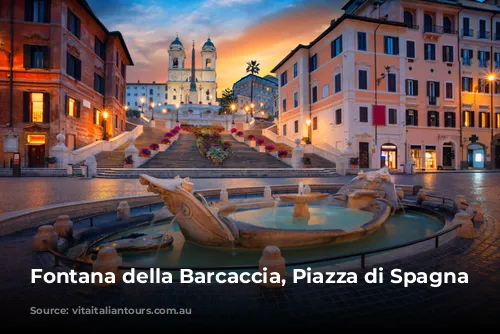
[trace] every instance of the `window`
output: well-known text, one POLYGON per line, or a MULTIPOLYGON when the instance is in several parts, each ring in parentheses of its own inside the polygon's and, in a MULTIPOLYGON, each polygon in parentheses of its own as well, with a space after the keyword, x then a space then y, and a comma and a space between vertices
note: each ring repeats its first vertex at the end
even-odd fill
POLYGON ((366 90, 368 89, 367 72, 366 70, 358 70, 358 89, 366 90))
POLYGON ((470 66, 472 62, 473 54, 473 50, 463 49, 461 50, 462 64, 465 65, 470 66))
POLYGON ((311 72, 317 69, 318 63, 318 59, 317 54, 314 54, 310 59, 310 72, 311 72))
POLYGON ((390 109, 388 110, 389 118, 389 124, 397 124, 397 109, 390 109))
POLYGON ((298 92, 295 92, 294 95, 294 108, 298 107, 299 103, 298 96, 298 92))
POLYGON ((412 12, 408 11, 404 11, 404 23, 407 24, 409 28, 415 29, 414 26, 414 17, 412 12))
POLYGON ((472 78, 468 77, 462 77, 462 91, 471 92, 473 91, 473 85, 472 78))
POLYGON ((287 134, 287 128, 286 124, 284 125, 283 126, 283 136, 286 136, 287 134))
POLYGON ((322 99, 326 98, 327 96, 328 98, 329 92, 329 85, 327 84, 325 85, 323 85, 322 90, 322 99))
POLYGON ((495 22, 495 31, 494 40, 500 40, 500 21, 496 21, 498 22, 495 22))
POLYGON ((442 49, 442 56, 443 62, 452 62, 454 61, 454 57, 453 46, 443 46, 442 49))
POLYGON ((335 124, 337 125, 342 124, 342 109, 337 109, 335 112, 335 124))
POLYGON ((444 114, 445 120, 444 118, 445 123, 444 126, 447 127, 452 127, 452 128, 456 127, 456 116, 455 112, 445 112, 444 114))
POLYGON ((466 17, 463 17, 463 22, 462 26, 463 28, 462 35, 466 37, 472 37, 473 35, 473 31, 474 30, 470 29, 470 18, 466 17))
POLYGON ((453 99, 454 97, 453 87, 453 83, 451 82, 446 82, 445 85, 445 98, 448 99, 453 99))
POLYGON ((24 68, 29 69, 49 69, 49 50, 48 46, 28 45, 24 45, 24 68))
POLYGON ((68 8, 67 23, 67 28, 73 35, 79 39, 80 39, 80 24, 81 26, 80 19, 69 9, 68 8))
POLYGON ((206 63, 205 65, 207 69, 210 69, 212 65, 211 64, 211 59, 209 58, 206 59, 206 63))
POLYGON ((299 132, 299 128, 298 121, 299 120, 294 121, 294 129, 295 133, 298 133, 299 132))
POLYGON ((77 80, 81 80, 81 60, 78 59, 72 55, 68 52, 67 55, 66 73, 70 76, 77 80))
POLYGON ((406 41, 407 51, 407 58, 415 59, 415 41, 406 41))
POLYGON ((424 59, 427 60, 436 60, 435 49, 435 44, 429 43, 425 43, 424 46, 424 59))
POLYGON ((360 51, 367 51, 367 44, 366 33, 364 32, 357 32, 357 49, 360 51))
POLYGON ((27 123, 32 122, 45 123, 49 123, 50 121, 49 117, 50 113, 50 93, 39 93, 23 92, 23 121, 27 123))
POLYGON ((431 127, 439 127, 439 113, 436 111, 428 111, 428 126, 431 127))
POLYGON ((478 51, 478 57, 479 67, 488 67, 488 62, 490 58, 490 52, 486 51, 478 51))
POLYGON ((149 94, 149 95, 153 95, 153 89, 150 89, 149 94))
POLYGON ((424 32, 433 32, 435 31, 433 23, 433 18, 432 16, 428 14, 424 14, 424 32))
POLYGON ((482 128, 489 128, 490 126, 490 117, 488 112, 479 112, 479 127, 482 128))
POLYGON ((495 68, 500 68, 500 53, 494 53, 494 59, 495 65, 494 63, 495 68))
POLYGON ((149 103, 152 103, 154 101, 152 96, 151 98, 150 96, 149 101, 149 103))
POLYGON ((406 112, 406 125, 414 126, 418 126, 418 111, 414 109, 407 109, 406 112))
POLYGON ((342 35, 338 37, 333 41, 331 43, 331 57, 333 58, 337 56, 341 53, 342 53, 342 35))
POLYGON ((50 23, 50 0, 25 0, 25 21, 33 22, 46 23, 50 23))
POLYGON ((94 90, 100 93, 100 94, 104 94, 104 78, 100 75, 96 73, 94 73, 94 90))
POLYGON ((427 88, 428 104, 431 105, 437 105, 437 99, 440 95, 440 83, 435 81, 427 81, 427 88))
POLYGON ((495 89, 494 93, 496 94, 500 94, 500 80, 496 80, 495 83, 495 89))
POLYGON ((445 16, 443 18, 443 32, 447 34, 451 34, 454 33, 453 30, 453 26, 451 17, 445 16))
POLYGON ((486 79, 478 79, 478 92, 481 93, 489 93, 490 91, 490 84, 488 80, 486 79))
POLYGON ((312 89, 312 103, 313 103, 317 102, 318 98, 318 93, 317 86, 314 86, 312 89))
POLYGON ((296 63, 298 62, 294 63, 293 68, 293 76, 295 79, 298 75, 298 63, 296 63))
POLYGON ((339 73, 335 75, 334 80, 335 88, 335 93, 337 93, 341 91, 342 90, 342 86, 341 73, 339 73))
POLYGON ((67 97, 66 108, 66 115, 78 118, 80 118, 80 101, 75 100, 75 99, 67 97))
POLYGON ((126 75, 126 66, 122 61, 121 64, 121 73, 123 78, 125 79, 126 75))
POLYGON ((392 73, 389 73, 387 77, 388 79, 388 91, 391 92, 395 92, 397 91, 396 84, 396 74, 392 73))
POLYGON ((178 62, 179 64, 178 60, 178 59, 179 58, 175 57, 173 59, 173 68, 178 68, 178 62))
POLYGON ((482 19, 479 20, 479 25, 478 38, 481 39, 489 39, 489 33, 490 32, 486 31, 486 21, 482 19))
POLYGON ((118 84, 115 84, 115 97, 118 101, 119 92, 119 88, 118 84))
POLYGON ((314 117, 313 120, 313 130, 317 130, 318 128, 318 121, 317 117, 314 117))
POLYGON ((280 84, 281 82, 281 86, 283 86, 287 84, 287 71, 286 71, 282 73, 280 77, 281 77, 280 84))
POLYGON ((283 112, 286 112, 287 111, 286 106, 286 99, 283 99, 282 102, 282 108, 283 112))
POLYGON ((117 128, 118 128, 118 115, 115 115, 114 120, 114 127, 117 128))
POLYGON ((463 116, 463 126, 466 127, 474 127, 474 112, 472 111, 464 111, 463 116))
POLYGON ((405 84, 406 90, 406 95, 409 96, 418 96, 418 80, 410 79, 406 79, 406 86, 405 84))
POLYGON ((98 125, 100 125, 100 114, 101 114, 100 110, 94 108, 93 113, 93 124, 98 125))
POLYGON ((396 37, 384 36, 384 53, 391 55, 398 55, 399 53, 399 38, 396 37))
POLYGON ((368 108, 366 107, 361 106, 359 109, 359 121, 362 123, 367 123, 368 121, 368 108))
POLYGON ((103 43, 96 35, 95 40, 95 44, 94 46, 95 52, 103 61, 105 58, 105 43, 103 43))
POLYGON ((116 57, 115 62, 116 62, 115 64, 118 69, 119 67, 119 53, 117 50, 116 55, 116 57))

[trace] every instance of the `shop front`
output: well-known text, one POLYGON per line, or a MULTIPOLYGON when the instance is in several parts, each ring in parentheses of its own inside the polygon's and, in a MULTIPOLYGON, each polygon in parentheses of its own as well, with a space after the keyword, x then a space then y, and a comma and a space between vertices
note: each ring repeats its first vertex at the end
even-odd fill
POLYGON ((24 155, 25 162, 23 165, 30 168, 41 168, 46 167, 45 160, 47 156, 48 150, 48 128, 43 127, 37 124, 24 128, 24 142, 25 146, 24 155))

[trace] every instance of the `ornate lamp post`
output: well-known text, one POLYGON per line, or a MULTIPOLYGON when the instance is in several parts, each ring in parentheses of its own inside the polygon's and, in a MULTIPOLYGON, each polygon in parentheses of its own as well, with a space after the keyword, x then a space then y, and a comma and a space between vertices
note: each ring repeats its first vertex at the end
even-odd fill
POLYGON ((145 105, 145 100, 147 100, 143 97, 142 96, 140 100, 141 104, 141 110, 144 114, 145 113, 144 109, 145 105))
POLYGON ((236 105, 234 104, 231 105, 232 117, 232 124, 235 124, 234 119, 234 114, 236 107, 236 105))
POLYGON ((311 119, 308 119, 307 118, 306 123, 308 127, 308 142, 306 142, 306 144, 310 144, 312 142, 311 139, 311 119))
POLYGON ((107 119, 109 115, 107 111, 104 111, 103 114, 103 130, 104 128, 103 135, 103 140, 108 140, 107 131, 107 119))
POLYGON ((255 104, 252 102, 250 106, 251 108, 251 117, 254 117, 253 110, 254 112, 255 104))
POLYGON ((246 123, 250 122, 248 120, 248 115, 249 107, 247 106, 245 107, 246 119, 246 123))
POLYGON ((154 110, 155 104, 153 101, 150 105, 152 114, 151 120, 154 120, 154 110))
POLYGON ((179 112, 180 105, 178 102, 176 105, 176 121, 178 124, 179 120, 178 116, 179 112))

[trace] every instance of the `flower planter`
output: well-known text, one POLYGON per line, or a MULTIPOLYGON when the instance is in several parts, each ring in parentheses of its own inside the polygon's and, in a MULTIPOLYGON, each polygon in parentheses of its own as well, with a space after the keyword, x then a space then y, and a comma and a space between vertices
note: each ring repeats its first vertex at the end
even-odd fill
POLYGON ((302 168, 310 168, 311 165, 307 164, 302 164, 302 168))
POLYGON ((262 153, 266 153, 266 151, 265 146, 259 146, 259 152, 262 153))
POLYGON ((256 141, 255 140, 251 140, 250 143, 250 147, 253 148, 256 146, 256 141))
POLYGON ((51 168, 55 168, 55 164, 48 164, 48 167, 51 168))
POLYGON ((240 136, 235 136, 235 138, 238 142, 243 143, 244 141, 244 137, 240 136))
POLYGON ((358 167, 358 165, 350 165, 350 168, 353 169, 357 169, 358 167))
POLYGON ((159 151, 163 151, 167 150, 169 145, 167 144, 159 144, 160 148, 159 147, 159 151))
POLYGON ((132 164, 124 164, 124 168, 132 168, 132 164))

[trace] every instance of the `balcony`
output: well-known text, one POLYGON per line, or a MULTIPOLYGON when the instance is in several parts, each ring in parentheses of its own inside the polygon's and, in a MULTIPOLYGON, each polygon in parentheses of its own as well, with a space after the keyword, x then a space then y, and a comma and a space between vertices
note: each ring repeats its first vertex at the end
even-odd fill
POLYGON ((473 29, 462 29, 462 37, 472 37, 474 36, 473 29))
POLYGON ((424 25, 423 34, 430 34, 439 35, 443 34, 443 26, 431 25, 424 25))
POLYGON ((478 31, 478 39, 490 39, 490 32, 488 31, 480 31, 482 30, 478 31))
POLYGON ((444 27, 443 29, 443 33, 446 34, 454 34, 454 35, 458 34, 458 31, 453 29, 450 27, 444 27))
POLYGON ((419 30, 420 27, 418 27, 420 26, 412 23, 405 23, 407 24, 409 29, 418 30, 419 30))

